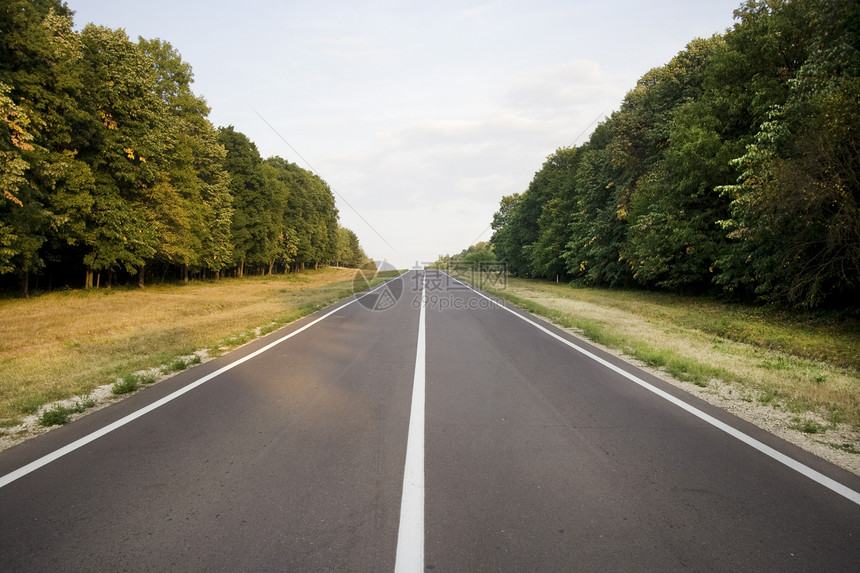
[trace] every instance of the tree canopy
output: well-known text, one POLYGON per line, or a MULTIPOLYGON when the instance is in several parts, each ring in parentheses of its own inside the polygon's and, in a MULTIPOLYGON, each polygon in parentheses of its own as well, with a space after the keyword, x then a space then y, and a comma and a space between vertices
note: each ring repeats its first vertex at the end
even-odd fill
POLYGON ((806 308, 855 304, 860 298, 860 26, 860 4, 852 0, 747 0, 735 12, 736 24, 724 34, 694 40, 670 62, 646 73, 626 96, 620 108, 598 126, 587 143, 575 148, 561 148, 550 156, 524 192, 504 197, 494 218, 491 243, 498 258, 507 261, 509 271, 522 276, 557 277, 588 285, 633 286, 697 293, 718 293, 742 299, 806 308))
POLYGON ((158 39, 131 41, 123 31, 87 24, 79 33, 73 29, 72 11, 60 0, 1 0, 0 5, 0 288, 10 288, 9 277, 16 277, 26 294, 32 275, 46 288, 68 285, 94 286, 136 280, 143 285, 148 276, 182 278, 282 271, 324 264, 360 265, 366 258, 353 232, 339 228, 333 193, 321 178, 277 157, 263 160, 253 142, 232 127, 213 127, 205 100, 192 92, 193 69, 168 42, 158 39))

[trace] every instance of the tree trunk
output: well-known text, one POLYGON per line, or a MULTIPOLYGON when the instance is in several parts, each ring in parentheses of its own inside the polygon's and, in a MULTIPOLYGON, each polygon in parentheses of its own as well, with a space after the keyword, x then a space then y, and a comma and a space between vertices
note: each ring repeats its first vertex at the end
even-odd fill
POLYGON ((137 280, 138 286, 141 289, 145 287, 145 265, 141 265, 141 266, 138 270, 137 280))
POLYGON ((99 271, 97 274, 96 272, 95 283, 95 288, 100 288, 100 278, 101 274, 99 271))
POLYGON ((244 273, 244 259, 242 259, 239 266, 237 270, 237 277, 239 278, 243 277, 244 273))
POLYGON ((183 283, 187 284, 189 281, 189 276, 188 267, 186 264, 183 268, 183 283))
POLYGON ((22 295, 23 293, 24 298, 29 298, 29 271, 25 271, 21 279, 22 295))
POLYGON ((93 287, 93 276, 94 274, 92 268, 88 267, 87 267, 86 271, 85 284, 85 289, 89 289, 93 287))

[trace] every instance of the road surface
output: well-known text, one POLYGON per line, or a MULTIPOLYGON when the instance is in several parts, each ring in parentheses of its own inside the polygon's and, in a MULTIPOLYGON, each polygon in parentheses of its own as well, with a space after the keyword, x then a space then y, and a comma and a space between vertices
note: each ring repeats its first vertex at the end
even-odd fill
POLYGON ((808 454, 538 320, 492 300, 435 271, 413 271, 365 299, 349 299, 220 358, 187 371, 73 423, 0 453, 0 571, 857 571, 860 556, 860 478, 808 454))

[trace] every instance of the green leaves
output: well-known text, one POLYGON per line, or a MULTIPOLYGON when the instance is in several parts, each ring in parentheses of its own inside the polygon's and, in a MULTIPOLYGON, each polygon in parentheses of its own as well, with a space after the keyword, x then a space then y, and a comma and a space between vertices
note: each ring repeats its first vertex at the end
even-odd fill
POLYGON ((353 231, 345 228, 339 227, 337 231, 337 250, 336 261, 343 266, 352 267, 359 267, 369 259, 361 247, 358 238, 353 231))
POLYGON ((515 274, 551 278, 558 273, 560 259, 569 278, 590 285, 626 285, 634 282, 643 286, 697 292, 720 292, 753 300, 791 306, 852 305, 860 298, 860 104, 860 28, 860 6, 849 0, 749 0, 735 13, 739 23, 723 36, 695 40, 667 64, 647 72, 627 95, 620 109, 597 128, 588 143, 563 160, 561 150, 547 161, 523 194, 504 198, 493 222, 493 246, 515 274))
POLYGON ((45 269, 51 280, 75 284, 86 275, 87 287, 103 271, 109 284, 117 274, 144 280, 144 269, 158 269, 160 274, 221 273, 234 268, 240 275, 248 264, 256 273, 365 257, 356 236, 338 228, 334 198, 325 181, 276 157, 263 162, 253 142, 231 127, 217 130, 207 118, 209 111, 204 99, 192 92, 193 69, 169 43, 159 39, 130 41, 124 31, 91 25, 74 32, 70 10, 58 0, 7 0, 1 9, 0 28, 0 274, 15 273, 23 278, 45 269))
POLYGON ((806 12, 796 17, 808 20, 812 29, 807 56, 797 64, 797 71, 786 83, 786 98, 776 103, 744 155, 736 163, 744 169, 736 185, 726 186, 732 216, 723 223, 736 243, 734 251, 723 261, 734 273, 718 280, 729 289, 744 284, 764 300, 811 308, 824 304, 852 304, 860 291, 860 198, 858 183, 860 171, 860 102, 857 97, 860 90, 857 18, 860 13, 856 3, 839 0, 834 2, 801 2, 806 12))

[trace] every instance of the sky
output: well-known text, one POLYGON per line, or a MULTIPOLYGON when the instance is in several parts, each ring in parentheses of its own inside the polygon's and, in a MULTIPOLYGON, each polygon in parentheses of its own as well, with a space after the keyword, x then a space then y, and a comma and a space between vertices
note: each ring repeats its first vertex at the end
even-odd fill
POLYGON ((231 125, 254 141, 263 157, 279 156, 321 176, 334 191, 342 225, 355 231, 368 256, 405 268, 432 262, 441 254, 454 254, 493 235, 490 224, 503 196, 525 191, 535 173, 556 149, 584 143, 597 124, 619 107, 625 95, 648 70, 666 63, 694 39, 724 32, 733 25, 733 13, 741 0, 542 0, 465 2, 447 1, 210 0, 204 3, 179 0, 67 0, 79 31, 88 23, 125 30, 132 40, 159 38, 170 43, 194 69, 194 93, 204 97, 211 109, 209 118, 216 127, 231 125))

